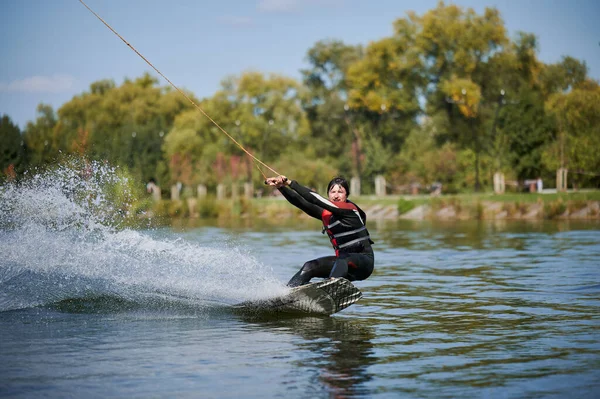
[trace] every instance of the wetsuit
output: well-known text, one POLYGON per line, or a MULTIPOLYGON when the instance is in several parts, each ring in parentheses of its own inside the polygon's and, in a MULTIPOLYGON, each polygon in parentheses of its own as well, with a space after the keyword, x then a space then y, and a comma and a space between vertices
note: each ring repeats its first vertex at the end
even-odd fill
POLYGON ((332 202, 313 191, 299 184, 293 180, 289 186, 280 187, 280 191, 289 202, 311 216, 322 221, 323 225, 323 232, 328 234, 336 255, 323 257, 306 262, 287 284, 292 287, 308 283, 314 277, 324 278, 331 277, 343 277, 351 281, 367 279, 371 274, 374 267, 374 256, 368 231, 366 227, 366 215, 357 205, 350 201, 342 202, 332 202))

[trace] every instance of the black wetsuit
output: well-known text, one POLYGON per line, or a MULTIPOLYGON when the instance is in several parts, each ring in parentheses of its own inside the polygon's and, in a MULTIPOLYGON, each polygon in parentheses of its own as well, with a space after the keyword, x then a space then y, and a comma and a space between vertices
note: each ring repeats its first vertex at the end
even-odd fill
POLYGON ((366 215, 358 206, 350 201, 342 202, 332 202, 313 191, 299 184, 293 180, 290 185, 281 187, 280 191, 288 201, 309 215, 323 222, 323 232, 328 234, 337 255, 322 257, 306 262, 287 284, 292 287, 306 284, 314 277, 326 278, 331 277, 343 277, 351 281, 367 279, 371 274, 374 267, 374 256, 368 231, 366 227, 366 215))

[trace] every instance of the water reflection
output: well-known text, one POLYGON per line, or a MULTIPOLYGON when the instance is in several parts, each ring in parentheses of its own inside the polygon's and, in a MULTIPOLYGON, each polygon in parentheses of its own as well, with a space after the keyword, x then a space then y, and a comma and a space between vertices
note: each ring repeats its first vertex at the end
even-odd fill
MULTIPOLYGON (((261 329, 265 329, 273 333, 293 334, 301 339, 296 343, 297 351, 304 354, 295 360, 295 365, 300 368, 304 368, 317 371, 313 374, 311 385, 312 393, 326 392, 331 398, 341 398, 361 396, 368 392, 365 384, 374 378, 369 371, 369 367, 375 362, 374 349, 375 328, 363 320, 338 317, 301 317, 299 318, 270 318, 254 319, 247 320, 261 329)), ((294 379, 290 379, 287 384, 294 385, 294 379)))
MULTIPOLYGON (((379 268, 377 278, 381 284, 371 284, 363 290, 365 295, 360 308, 349 308, 356 315, 370 320, 376 327, 378 353, 386 353, 385 362, 396 366, 397 375, 386 375, 383 368, 372 370, 380 379, 388 379, 382 385, 394 390, 405 392, 418 391, 426 396, 453 397, 475 389, 480 396, 493 396, 497 389, 504 387, 504 396, 508 391, 505 385, 525 381, 540 389, 539 379, 548 378, 554 381, 571 376, 573 386, 585 386, 596 373, 597 349, 589 343, 597 342, 597 312, 600 305, 600 291, 586 284, 583 296, 580 275, 594 270, 584 263, 561 264, 558 268, 550 267, 541 273, 539 264, 515 263, 508 253, 503 263, 488 260, 481 254, 468 254, 459 257, 462 262, 439 264, 428 261, 379 268)), ((564 386, 546 386, 546 394, 564 393, 564 386)), ((523 392, 522 387, 514 392, 523 392)))

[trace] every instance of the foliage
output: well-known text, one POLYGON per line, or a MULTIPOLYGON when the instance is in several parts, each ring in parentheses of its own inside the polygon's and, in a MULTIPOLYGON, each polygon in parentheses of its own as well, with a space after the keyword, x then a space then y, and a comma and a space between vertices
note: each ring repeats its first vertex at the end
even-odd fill
POLYGON ((28 122, 23 135, 25 150, 25 158, 28 165, 34 167, 44 165, 56 160, 65 140, 64 136, 58 134, 58 123, 56 115, 51 106, 42 104, 38 104, 37 111, 38 116, 34 122, 28 122))
POLYGON ((559 198, 557 201, 544 204, 544 217, 547 219, 552 219, 557 217, 563 214, 567 211, 567 204, 559 198))
POLYGON ((19 127, 13 123, 8 115, 2 115, 0 118, 0 182, 9 179, 15 178, 18 173, 22 173, 24 168, 23 149, 23 139, 19 127))
POLYGON ((544 109, 543 99, 539 92, 524 89, 519 98, 518 106, 509 106, 504 108, 498 119, 499 130, 507 136, 507 147, 508 151, 505 157, 506 165, 513 171, 517 178, 522 180, 535 178, 543 174, 542 163, 542 153, 545 146, 553 141, 555 134, 553 120, 549 117, 544 109))
POLYGON ((544 156, 544 162, 551 167, 567 166, 571 171, 575 185, 589 184, 591 183, 600 186, 600 158, 597 153, 600 146, 600 86, 594 82, 586 82, 567 93, 557 93, 551 96, 546 105, 549 113, 556 118, 558 129, 558 140, 548 146, 544 156))
POLYGON ((405 198, 400 198, 398 201, 398 210, 399 214, 404 214, 415 208, 416 204, 412 201, 404 199, 405 198))
POLYGON ((327 184, 331 179, 339 175, 339 171, 324 160, 298 157, 296 153, 291 151, 284 152, 280 159, 275 165, 276 170, 285 170, 286 176, 297 181, 304 186, 315 188, 320 192, 325 192, 327 184))
POLYGON ((38 107, 38 117, 36 121, 27 125, 24 136, 30 165, 37 165, 50 162, 60 154, 86 153, 88 157, 128 167, 136 179, 143 181, 155 176, 157 165, 161 157, 161 149, 163 138, 178 113, 191 106, 179 94, 169 89, 157 87, 158 80, 146 74, 133 81, 127 80, 118 88, 113 81, 103 80, 92 83, 88 92, 82 93, 63 105, 56 114, 49 106, 42 105, 38 107))
MULTIPOLYGON (((27 168, 51 164, 64 155, 75 154, 122 167, 140 186, 153 177, 167 194, 171 185, 181 183, 192 193, 194 185, 205 184, 211 191, 219 184, 249 182, 262 189, 263 174, 274 173, 253 160, 243 149, 279 172, 317 189, 337 174, 363 178, 363 192, 372 192, 372 179, 381 173, 387 177, 394 192, 409 192, 416 187, 426 193, 433 183, 440 183, 444 194, 491 188, 492 175, 500 170, 510 179, 524 180, 540 176, 552 182, 558 167, 567 166, 574 187, 600 187, 600 142, 600 97, 598 83, 588 77, 586 64, 568 55, 552 65, 539 61, 536 35, 522 31, 510 38, 498 9, 486 7, 482 13, 440 1, 436 7, 420 15, 412 12, 393 21, 393 33, 363 46, 336 40, 320 40, 307 50, 308 67, 301 71, 302 81, 280 75, 249 71, 225 78, 216 94, 201 101, 187 93, 200 110, 178 93, 149 74, 118 84, 111 80, 99 80, 56 110, 41 103, 35 120, 27 124, 22 134, 6 115, 1 122, 0 166, 5 177, 9 172, 17 177, 27 168)), ((185 212, 185 204, 165 212, 185 212)))
POLYGON ((214 196, 208 196, 203 198, 198 201, 198 208, 199 216, 205 218, 213 218, 217 217, 219 213, 219 209, 218 204, 214 196))

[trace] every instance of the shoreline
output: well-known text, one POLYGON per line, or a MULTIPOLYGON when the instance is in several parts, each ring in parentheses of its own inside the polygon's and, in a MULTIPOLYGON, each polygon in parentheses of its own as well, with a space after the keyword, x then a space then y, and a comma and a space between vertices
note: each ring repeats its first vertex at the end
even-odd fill
MULTIPOLYGON (((364 196, 355 199, 369 219, 396 220, 404 219, 411 220, 569 220, 600 220, 600 191, 593 191, 563 194, 510 194, 497 196, 485 194, 472 194, 434 197, 426 196, 388 196, 384 197, 364 196)), ((199 198, 189 198, 177 201, 163 200, 148 205, 144 212, 146 217, 163 217, 189 219, 232 218, 301 218, 307 216, 280 197, 272 197, 247 199, 242 197, 234 199, 217 200, 213 197, 199 198)))

